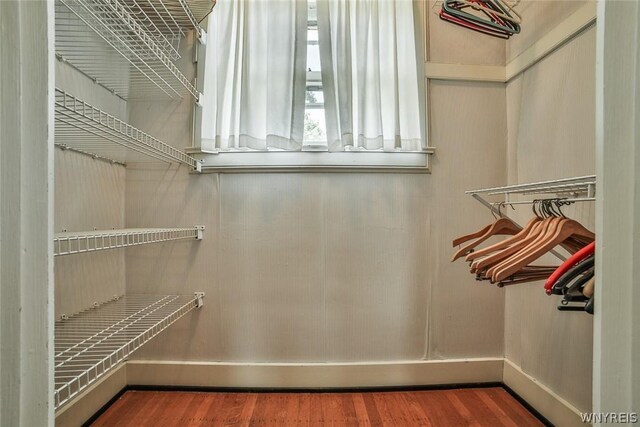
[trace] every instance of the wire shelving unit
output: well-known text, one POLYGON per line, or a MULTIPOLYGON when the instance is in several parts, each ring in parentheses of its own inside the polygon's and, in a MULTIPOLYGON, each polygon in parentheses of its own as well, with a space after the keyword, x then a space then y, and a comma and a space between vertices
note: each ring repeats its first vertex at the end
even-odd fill
MULTIPOLYGON (((498 207, 506 205, 533 204, 536 200, 547 199, 556 199, 561 198, 571 202, 578 202, 595 201, 596 187, 596 178, 594 174, 589 176, 573 177, 547 181, 481 189, 471 190, 465 192, 496 214, 506 216, 498 207), (512 200, 511 196, 539 195, 542 196, 532 200, 512 200), (500 196, 504 199, 500 201, 490 201, 486 198, 500 196)), ((560 259, 565 261, 566 257, 554 250, 549 251, 560 259)))
POLYGON ((54 237, 54 256, 76 254, 111 249, 122 248, 147 244, 188 239, 202 240, 203 234, 204 226, 196 226, 192 228, 165 228, 135 229, 102 230, 82 232, 66 232, 56 233, 54 237))
POLYGON ((60 89, 55 89, 55 143, 62 148, 68 148, 103 159, 108 159, 116 163, 125 163, 129 160, 140 161, 145 158, 151 158, 167 162, 184 164, 200 172, 200 162, 194 158, 134 127, 60 89))
POLYGON ((510 195, 542 195, 542 198, 562 198, 572 202, 595 201, 596 181, 595 175, 567 178, 554 180, 490 188, 466 191, 465 193, 470 195, 483 204, 493 210, 495 210, 495 206, 500 205, 533 204, 535 200, 511 200, 510 195), (486 200, 486 196, 504 196, 504 200, 497 202, 490 202, 486 200))
POLYGON ((175 40, 171 40, 139 6, 135 10, 120 0, 56 0, 56 54, 59 59, 68 63, 98 83, 125 99, 134 97, 150 98, 160 94, 164 97, 175 98, 191 96, 198 101, 200 94, 194 85, 178 68, 173 62, 179 57, 175 40))
POLYGON ((216 0, 123 0, 126 5, 131 9, 134 16, 139 17, 140 22, 153 33, 157 32, 163 35, 175 49, 176 53, 181 39, 185 36, 188 31, 195 30, 199 36, 203 33, 200 23, 210 14, 216 4, 216 0))
POLYGON ((56 409, 65 404, 122 362, 133 352, 189 312, 203 305, 204 293, 196 293, 191 296, 169 295, 126 295, 84 311, 71 316, 64 316, 55 323, 55 378, 54 405, 56 409))

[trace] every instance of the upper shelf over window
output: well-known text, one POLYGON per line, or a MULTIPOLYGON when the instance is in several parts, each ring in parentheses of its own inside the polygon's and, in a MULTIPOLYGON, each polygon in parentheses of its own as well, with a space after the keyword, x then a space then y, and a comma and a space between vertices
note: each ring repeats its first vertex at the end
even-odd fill
POLYGON ((98 83, 124 99, 137 98, 153 98, 159 96, 173 98, 188 96, 198 99, 200 94, 194 85, 178 68, 173 61, 179 57, 177 48, 185 27, 181 25, 185 20, 179 16, 192 15, 183 0, 155 1, 148 3, 157 8, 161 6, 165 12, 155 17, 147 15, 143 6, 146 1, 94 0, 57 0, 56 5, 56 53, 58 58, 70 64, 98 83), (169 5, 183 4, 182 14, 176 15, 171 26, 162 23, 159 17, 164 17, 165 22, 171 15, 169 5), (132 8, 128 3, 137 5, 132 8))

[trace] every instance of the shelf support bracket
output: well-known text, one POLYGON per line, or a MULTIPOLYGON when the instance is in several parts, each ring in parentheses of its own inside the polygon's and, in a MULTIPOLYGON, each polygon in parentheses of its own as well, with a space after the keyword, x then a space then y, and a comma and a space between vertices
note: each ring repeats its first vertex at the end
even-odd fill
POLYGON ((194 295, 196 299, 196 307, 199 308, 203 306, 203 300, 205 296, 205 293, 203 292, 195 292, 194 295))

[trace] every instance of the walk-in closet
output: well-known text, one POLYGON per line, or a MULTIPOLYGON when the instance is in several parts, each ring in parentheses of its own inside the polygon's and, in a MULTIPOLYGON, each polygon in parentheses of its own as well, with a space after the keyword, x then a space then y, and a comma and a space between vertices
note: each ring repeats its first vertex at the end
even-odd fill
POLYGON ((640 422, 640 274, 640 156, 640 2, 633 0, 3 0, 0 11, 0 426, 307 426, 611 425, 640 422))

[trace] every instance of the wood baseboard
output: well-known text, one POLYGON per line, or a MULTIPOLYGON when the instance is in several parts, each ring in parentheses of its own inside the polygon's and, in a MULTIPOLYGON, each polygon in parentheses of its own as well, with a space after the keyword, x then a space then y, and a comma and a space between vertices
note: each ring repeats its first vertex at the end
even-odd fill
POLYGON ((218 363, 150 361, 128 361, 127 377, 129 385, 160 385, 247 388, 342 388, 403 386, 500 382, 502 377, 503 361, 498 358, 460 360, 359 363, 218 363))
POLYGON ((88 388, 73 400, 58 410, 55 415, 55 423, 56 427, 75 427, 80 426, 97 412, 115 396, 127 386, 127 365, 125 362, 88 388))
POLYGON ((342 389, 355 388, 436 386, 451 384, 503 383, 517 394, 544 417, 557 426, 583 426, 577 409, 509 361, 501 358, 480 358, 453 360, 353 363, 234 363, 212 362, 146 361, 136 360, 127 362, 88 389, 56 413, 56 426, 80 426, 125 387, 136 386, 270 389, 342 389))
POLYGON ((503 373, 503 383, 534 408, 547 419, 555 425, 564 427, 579 426, 586 425, 581 421, 580 412, 576 408, 532 377, 523 372, 520 368, 505 358, 503 373))

